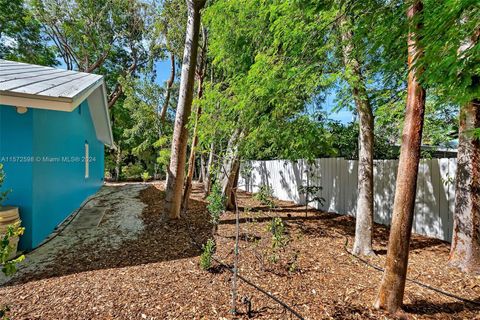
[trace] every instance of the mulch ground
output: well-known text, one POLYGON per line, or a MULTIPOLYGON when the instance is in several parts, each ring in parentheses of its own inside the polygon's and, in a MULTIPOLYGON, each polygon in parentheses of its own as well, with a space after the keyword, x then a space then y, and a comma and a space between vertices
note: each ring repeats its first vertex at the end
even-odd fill
MULTIPOLYGON (((222 217, 217 236, 213 234, 199 184, 195 186, 187 214, 178 221, 170 221, 163 216, 164 195, 161 184, 142 190, 140 199, 148 205, 143 212, 144 230, 138 239, 125 241, 120 248, 109 250, 80 245, 58 254, 53 264, 44 270, 19 277, 0 289, 0 304, 8 304, 11 308, 11 319, 248 319, 295 319, 284 308, 242 281, 238 283, 238 316, 231 315, 231 274, 226 267, 215 262, 210 272, 201 270, 198 264, 201 251, 197 246, 214 236, 217 247, 216 256, 228 266, 234 261, 235 214, 229 211, 222 217), (251 307, 249 316, 247 310, 249 303, 251 307)), ((391 319, 389 315, 373 309, 372 305, 382 274, 346 252, 344 246, 351 247, 354 233, 354 221, 351 217, 305 209, 290 202, 275 201, 275 209, 262 205, 246 193, 240 193, 238 201, 240 212, 240 243, 239 266, 240 274, 288 304, 306 319, 391 319), (266 228, 272 217, 282 217, 286 230, 287 245, 276 252, 277 261, 273 263, 272 237, 266 228)), ((408 277, 465 298, 480 302, 480 278, 463 274, 447 264, 449 248, 448 243, 415 235, 412 240, 408 277)), ((406 315, 411 319, 480 319, 478 306, 462 302, 408 282, 404 299, 406 315)), ((387 228, 376 226, 374 248, 378 256, 367 259, 372 264, 383 267, 388 236, 387 228)))

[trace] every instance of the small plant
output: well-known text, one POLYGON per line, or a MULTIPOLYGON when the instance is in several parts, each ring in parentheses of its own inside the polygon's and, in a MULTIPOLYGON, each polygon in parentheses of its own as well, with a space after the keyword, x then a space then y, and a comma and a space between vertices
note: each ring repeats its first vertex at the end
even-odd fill
MULTIPOLYGON (((1 272, 8 276, 12 276, 17 270, 16 265, 25 259, 24 254, 16 258, 12 259, 11 258, 14 248, 11 244, 11 239, 21 236, 24 232, 25 229, 19 225, 15 224, 7 227, 5 234, 1 235, 0 244, 0 262, 1 272)), ((4 320, 8 320, 8 313, 11 309, 7 306, 2 306, 0 309, 0 319, 4 320)), ((1 207, 11 191, 9 188, 8 190, 0 192, 0 207, 1 207)), ((3 164, 0 163, 0 188, 2 187, 5 180, 5 174, 3 168, 3 164)))
POLYGON ((288 239, 285 234, 285 225, 280 217, 274 217, 267 226, 267 230, 272 234, 272 243, 271 247, 272 251, 272 254, 269 259, 271 262, 276 263, 279 258, 278 252, 285 247, 288 242, 288 239))
POLYGON ((293 256, 290 260, 287 265, 288 265, 288 271, 291 273, 295 273, 298 269, 298 252, 295 252, 293 256))
POLYGON ((24 260, 24 256, 23 255, 14 259, 10 259, 11 255, 13 251, 13 248, 10 244, 11 239, 23 235, 25 228, 15 225, 9 225, 6 232, 0 242, 0 259, 1 271, 7 276, 13 275, 16 271, 16 264, 24 260))
POLYGON ((215 252, 216 248, 215 241, 212 239, 208 239, 208 241, 203 245, 202 246, 203 251, 200 257, 200 265, 201 269, 205 270, 209 270, 212 266, 213 255, 215 252))
POLYGON ((321 186, 317 186, 313 185, 314 186, 300 186, 298 189, 300 194, 304 194, 306 199, 307 200, 305 200, 307 204, 310 202, 315 201, 319 202, 319 203, 322 207, 325 201, 325 199, 317 194, 323 189, 321 186))
MULTIPOLYGON (((9 189, 8 190, 2 191, 0 193, 0 207, 2 206, 4 202, 7 198, 9 193, 13 190, 9 189)), ((3 169, 3 165, 4 164, 0 163, 0 188, 2 187, 5 180, 5 174, 3 169)))
POLYGON ((269 205, 267 206, 272 207, 274 206, 273 195, 273 189, 268 185, 261 185, 258 191, 254 196, 255 199, 259 201, 264 205, 269 205))
POLYGON ((218 229, 218 225, 220 218, 221 214, 225 211, 225 198, 222 194, 221 187, 218 182, 215 182, 212 187, 212 190, 207 198, 208 204, 207 208, 210 214, 210 221, 214 227, 214 233, 216 233, 218 229))
POLYGON ((152 178, 148 172, 146 171, 144 171, 141 175, 141 177, 144 183, 145 183, 152 178))

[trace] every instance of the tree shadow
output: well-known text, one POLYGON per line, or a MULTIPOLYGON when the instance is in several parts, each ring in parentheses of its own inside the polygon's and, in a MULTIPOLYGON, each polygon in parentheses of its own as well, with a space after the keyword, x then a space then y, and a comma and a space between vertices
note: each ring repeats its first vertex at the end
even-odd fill
MULTIPOLYGON (((417 300, 412 303, 403 305, 403 310, 409 313, 419 315, 428 315, 433 316, 440 313, 447 314, 455 314, 464 311, 476 311, 480 312, 480 306, 469 303, 459 302, 437 303, 433 303, 429 301, 423 300, 417 300)), ((473 301, 480 303, 480 297, 473 301)))
MULTIPOLYGON (((177 220, 166 219, 164 207, 165 193, 152 185, 141 191, 139 197, 147 206, 143 210, 141 217, 144 223, 144 228, 135 239, 127 239, 117 246, 110 248, 103 246, 88 246, 82 243, 75 243, 67 249, 60 251, 52 250, 52 262, 46 265, 44 269, 20 274, 8 282, 6 286, 48 278, 57 277, 89 271, 134 266, 193 257, 201 255, 201 244, 205 243, 209 238, 213 238, 212 228, 206 207, 206 203, 190 198, 189 203, 189 208, 186 215, 177 220)), ((101 235, 95 241, 108 243, 108 237, 101 235)), ((191 195, 202 192, 200 186, 195 186, 191 195)))

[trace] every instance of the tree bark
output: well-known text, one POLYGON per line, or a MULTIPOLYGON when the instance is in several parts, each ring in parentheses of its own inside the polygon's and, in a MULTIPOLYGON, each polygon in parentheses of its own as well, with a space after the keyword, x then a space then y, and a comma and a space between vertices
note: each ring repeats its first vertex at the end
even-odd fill
POLYGON ((160 121, 163 127, 165 121, 171 94, 171 89, 173 85, 175 78, 175 57, 173 53, 170 53, 170 60, 171 64, 170 77, 167 82, 166 94, 165 98, 160 114, 160 121))
POLYGON ((352 24, 347 20, 348 18, 344 15, 341 22, 342 29, 343 55, 346 75, 348 83, 351 88, 359 118, 359 141, 358 190, 355 237, 352 253, 356 255, 374 255, 372 244, 373 234, 373 218, 374 212, 373 189, 373 164, 374 142, 374 118, 370 102, 366 90, 365 81, 363 77, 359 60, 355 55, 353 40, 352 24))
POLYGON ((391 229, 389 238, 385 269, 376 301, 374 307, 385 309, 392 313, 398 312, 402 304, 404 293, 408 262, 408 257, 415 203, 416 189, 425 105, 425 91, 418 80, 422 70, 416 67, 417 59, 422 56, 423 51, 418 42, 418 33, 422 28, 421 20, 423 13, 423 5, 421 0, 417 0, 408 7, 407 15, 410 25, 408 37, 408 64, 409 68, 408 79, 406 114, 402 137, 402 142, 397 177, 391 229))
POLYGON ((206 175, 205 160, 204 153, 200 154, 200 168, 199 173, 198 182, 201 183, 204 181, 206 175))
POLYGON ((472 136, 471 131, 476 128, 480 128, 480 99, 475 99, 461 108, 460 116, 459 139, 459 144, 457 158, 455 206, 454 225, 451 251, 449 260, 450 264, 459 268, 464 272, 473 273, 480 273, 480 142, 478 138, 472 136))
POLYGON ((121 170, 122 159, 121 154, 121 149, 119 145, 118 145, 116 150, 115 151, 116 158, 115 161, 115 181, 117 182, 120 180, 121 170))
POLYGON ((209 194, 211 189, 212 181, 212 167, 214 164, 214 162, 215 144, 212 142, 210 146, 210 150, 208 160, 207 159, 206 173, 204 181, 204 191, 205 193, 204 198, 206 198, 209 194))
POLYGON ((186 127, 191 113, 191 109, 193 98, 195 72, 198 48, 200 21, 201 16, 200 11, 205 4, 205 0, 187 0, 188 12, 187 28, 180 86, 179 96, 177 108, 172 142, 171 157, 167 174, 166 191, 166 209, 171 219, 179 219, 182 201, 183 185, 185 174, 186 155, 188 138, 188 131, 186 127))
MULTIPOLYGON (((188 165, 188 170, 185 182, 182 205, 182 213, 185 213, 188 208, 188 201, 191 193, 192 187, 192 183, 194 172, 195 167, 196 149, 198 142, 198 124, 202 111, 201 105, 198 105, 196 115, 193 136, 192 143, 188 165)), ((200 62, 198 66, 198 89, 197 98, 201 99, 203 95, 203 84, 206 71, 206 53, 207 45, 206 32, 205 28, 202 28, 203 42, 201 53, 200 62)))
POLYGON ((226 208, 229 209, 233 209, 234 199, 232 199, 232 193, 234 194, 236 191, 234 187, 235 183, 235 179, 240 165, 240 160, 238 152, 238 143, 242 136, 242 133, 240 129, 236 129, 228 143, 227 149, 222 165, 220 169, 220 181, 222 189, 222 193, 225 198, 226 208))

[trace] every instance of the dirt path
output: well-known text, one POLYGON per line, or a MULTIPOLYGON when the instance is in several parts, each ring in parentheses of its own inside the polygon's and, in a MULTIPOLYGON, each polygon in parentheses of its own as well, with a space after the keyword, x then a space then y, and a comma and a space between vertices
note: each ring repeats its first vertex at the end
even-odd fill
MULTIPOLYGON (((102 190, 103 196, 92 202, 91 210, 100 212, 81 215, 61 235, 39 250, 48 262, 32 255, 21 273, 11 282, 0 289, 0 303, 11 305, 13 319, 216 319, 247 318, 245 305, 240 304, 238 317, 231 316, 230 273, 216 264, 211 272, 202 271, 198 266, 200 250, 192 242, 203 243, 214 236, 199 186, 195 186, 187 215, 178 221, 169 221, 163 218, 163 185, 149 186, 135 184, 122 186, 109 186, 102 190), (95 230, 78 227, 93 225, 99 221, 95 230)), ((306 214, 304 208, 288 202, 276 201, 275 209, 263 206, 247 194, 241 193, 239 197, 241 216, 240 273, 277 296, 293 307, 307 319, 389 319, 389 316, 370 307, 376 292, 381 274, 344 252, 345 240, 352 241, 354 230, 353 218, 311 210, 306 214), (272 239, 266 228, 273 217, 281 217, 285 225, 287 245, 276 252, 276 263, 272 262, 272 239)), ((480 279, 464 275, 447 265, 448 244, 437 240, 414 236, 408 276, 473 300, 480 298, 480 279)), ((480 312, 480 308, 460 302, 409 283, 405 297, 406 310, 410 319, 475 319, 480 312)), ((265 319, 291 319, 291 315, 273 301, 241 282, 238 289, 240 299, 251 301, 253 318, 265 319)), ((233 261, 234 228, 235 224, 234 214, 228 211, 222 218, 216 240, 218 257, 227 263, 233 261)), ((377 256, 369 261, 379 266, 383 265, 388 232, 385 228, 377 226, 375 233, 377 256)))

